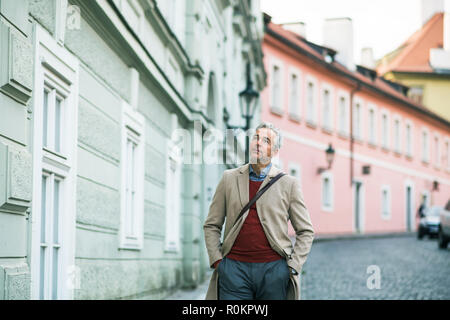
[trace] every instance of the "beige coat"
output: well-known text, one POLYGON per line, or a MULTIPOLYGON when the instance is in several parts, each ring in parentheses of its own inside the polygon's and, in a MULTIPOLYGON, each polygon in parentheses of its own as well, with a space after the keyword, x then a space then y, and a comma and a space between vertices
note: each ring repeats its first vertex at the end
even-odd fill
MULTIPOLYGON (((314 233, 309 214, 304 202, 303 196, 298 179, 286 174, 267 190, 256 202, 257 212, 266 236, 272 248, 286 259, 288 265, 294 269, 300 274, 303 265, 306 260, 312 244, 314 233), (289 219, 296 233, 296 240, 294 246, 288 236, 288 221, 289 219)), ((209 213, 203 227, 210 266, 229 253, 249 211, 247 211, 233 228, 233 224, 241 209, 249 202, 249 163, 238 168, 226 170, 223 175, 217 187, 209 209, 209 213), (222 227, 225 221, 225 227, 223 245, 220 241, 222 227)), ((288 300, 300 300, 300 294, 299 275, 291 275, 288 291, 288 300)), ((207 301, 217 299, 218 281, 218 272, 214 269, 206 297, 207 301)), ((267 184, 269 180, 282 171, 273 165, 260 188, 267 184)))

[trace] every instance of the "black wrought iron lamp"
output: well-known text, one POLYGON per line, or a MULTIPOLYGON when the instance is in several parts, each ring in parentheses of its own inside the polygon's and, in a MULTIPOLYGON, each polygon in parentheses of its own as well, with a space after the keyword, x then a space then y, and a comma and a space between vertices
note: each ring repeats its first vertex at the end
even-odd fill
POLYGON ((326 160, 328 164, 328 168, 320 167, 317 169, 317 174, 320 174, 327 170, 331 169, 334 159, 335 151, 330 143, 328 147, 325 151, 326 155, 326 160))

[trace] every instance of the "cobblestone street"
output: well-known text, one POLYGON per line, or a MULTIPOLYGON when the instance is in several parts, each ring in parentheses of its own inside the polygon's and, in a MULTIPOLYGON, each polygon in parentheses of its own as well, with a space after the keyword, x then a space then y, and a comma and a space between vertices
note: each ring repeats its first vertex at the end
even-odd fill
POLYGON ((405 237, 379 238, 369 238, 323 241, 314 243, 307 261, 303 268, 304 274, 302 280, 302 300, 323 299, 450 299, 450 249, 444 250, 439 250, 435 239, 418 240, 414 235, 405 237), (373 271, 368 272, 368 267, 372 265, 378 266, 380 273, 380 289, 369 289, 367 285, 367 279, 373 275, 373 271))

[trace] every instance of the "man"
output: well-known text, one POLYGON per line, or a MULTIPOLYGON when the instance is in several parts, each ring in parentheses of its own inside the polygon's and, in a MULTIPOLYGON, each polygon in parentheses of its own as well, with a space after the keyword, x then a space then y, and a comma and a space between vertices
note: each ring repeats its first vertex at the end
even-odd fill
POLYGON ((296 300, 300 299, 299 274, 310 250, 314 233, 309 214, 304 202, 299 182, 296 178, 286 175, 277 180, 235 224, 235 221, 241 210, 257 192, 281 171, 271 164, 271 159, 278 154, 281 144, 281 138, 279 130, 269 123, 263 123, 258 126, 250 144, 250 162, 238 168, 225 171, 217 187, 209 209, 209 213, 204 225, 205 240, 211 267, 215 269, 212 276, 206 299, 241 300, 262 299, 278 300, 291 299, 296 300), (296 240, 294 246, 288 236, 288 221, 289 219, 296 233, 296 240), (220 241, 222 227, 225 221, 225 228, 223 245, 220 241))
POLYGON ((426 197, 424 196, 423 195, 422 200, 420 207, 418 209, 417 214, 419 218, 421 218, 425 217, 426 201, 426 197))

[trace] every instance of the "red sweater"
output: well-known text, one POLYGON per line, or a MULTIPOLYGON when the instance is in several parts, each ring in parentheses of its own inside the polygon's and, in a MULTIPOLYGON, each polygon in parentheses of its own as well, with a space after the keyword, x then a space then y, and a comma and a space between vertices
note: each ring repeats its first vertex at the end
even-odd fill
MULTIPOLYGON (((283 258, 279 254, 272 249, 267 239, 257 213, 256 203, 250 207, 249 213, 236 239, 230 252, 227 256, 227 258, 245 262, 269 262, 278 260, 283 258)), ((262 181, 255 181, 249 180, 249 199, 252 199, 260 188, 262 181)))

